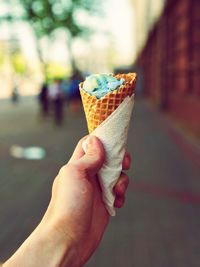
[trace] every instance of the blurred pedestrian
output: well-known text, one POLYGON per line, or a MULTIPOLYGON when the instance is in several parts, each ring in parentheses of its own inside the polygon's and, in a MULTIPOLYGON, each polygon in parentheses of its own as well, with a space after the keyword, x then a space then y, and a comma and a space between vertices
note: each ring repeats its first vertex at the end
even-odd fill
POLYGON ((81 107, 81 100, 79 88, 79 84, 82 80, 83 82, 83 78, 79 70, 74 70, 74 71, 71 76, 69 82, 68 93, 68 97, 70 104, 70 109, 72 112, 76 112, 80 111, 81 107))
POLYGON ((61 82, 60 87, 65 100, 68 100, 69 90, 69 79, 68 78, 64 78, 61 82))
POLYGON ((15 85, 12 90, 11 96, 11 100, 14 104, 18 102, 19 100, 19 94, 17 85, 15 85))
POLYGON ((39 95, 39 101, 40 103, 42 116, 44 117, 48 116, 49 112, 49 104, 48 91, 48 87, 46 82, 44 82, 41 87, 41 89, 39 95))
POLYGON ((55 79, 52 84, 49 85, 48 90, 48 95, 52 105, 55 122, 57 125, 61 125, 63 120, 63 94, 61 90, 61 79, 55 79))

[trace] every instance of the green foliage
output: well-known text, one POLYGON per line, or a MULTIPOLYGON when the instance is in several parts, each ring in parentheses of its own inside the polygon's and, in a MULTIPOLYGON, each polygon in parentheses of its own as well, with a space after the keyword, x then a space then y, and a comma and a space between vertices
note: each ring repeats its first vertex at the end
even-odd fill
POLYGON ((26 69, 26 65, 25 60, 21 53, 17 52, 18 53, 14 53, 11 57, 11 63, 15 72, 18 74, 23 75, 25 73, 26 69))
POLYGON ((4 61, 4 56, 1 50, 0 53, 0 67, 3 65, 4 61))
MULTIPOLYGON (((77 37, 86 37, 94 31, 91 30, 92 26, 90 25, 86 25, 84 19, 80 19, 81 15, 94 15, 101 12, 101 0, 4 0, 11 8, 4 17, 0 16, 0 22, 5 20, 11 22, 15 21, 20 19, 28 21, 31 25, 35 33, 37 42, 36 43, 38 55, 43 65, 43 72, 46 77, 46 69, 45 62, 39 40, 44 36, 49 38, 54 37, 54 33, 58 30, 62 29, 67 32, 68 36, 66 45, 69 51, 70 59, 71 69, 76 69, 75 62, 71 48, 73 39, 77 37), (15 6, 19 6, 15 4, 20 4, 20 9, 16 12, 13 12, 15 6)), ((24 71, 22 61, 20 66, 18 58, 18 63, 14 62, 17 71, 22 72, 24 71)))
POLYGON ((81 10, 87 13, 96 13, 98 9, 98 5, 101 0, 55 0, 57 1, 51 0, 19 0, 23 7, 25 12, 23 17, 28 20, 32 25, 34 29, 36 34, 39 38, 45 35, 49 36, 57 29, 63 28, 63 29, 67 30, 71 37, 76 37, 82 35, 86 35, 90 32, 88 27, 81 25, 78 21, 76 17, 76 12, 81 10))
POLYGON ((3 45, 0 44, 0 67, 4 64, 5 58, 5 50, 3 46, 3 45))
POLYGON ((56 78, 61 79, 66 78, 66 76, 69 77, 70 73, 70 69, 62 66, 60 64, 51 62, 51 63, 46 64, 46 69, 47 75, 46 79, 49 81, 51 81, 56 78))

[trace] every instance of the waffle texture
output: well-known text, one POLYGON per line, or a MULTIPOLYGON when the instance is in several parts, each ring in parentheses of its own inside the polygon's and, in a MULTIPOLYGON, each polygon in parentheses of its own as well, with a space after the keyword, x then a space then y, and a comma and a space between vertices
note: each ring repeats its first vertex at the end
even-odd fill
POLYGON ((125 83, 115 90, 98 99, 96 97, 89 94, 82 88, 83 84, 84 83, 80 83, 80 92, 85 113, 89 132, 90 133, 94 131, 113 111, 117 109, 117 108, 123 101, 127 96, 131 96, 133 94, 135 86, 136 80, 136 74, 134 73, 130 73, 126 74, 121 74, 113 75, 115 78, 120 79, 122 78, 125 79, 125 83))

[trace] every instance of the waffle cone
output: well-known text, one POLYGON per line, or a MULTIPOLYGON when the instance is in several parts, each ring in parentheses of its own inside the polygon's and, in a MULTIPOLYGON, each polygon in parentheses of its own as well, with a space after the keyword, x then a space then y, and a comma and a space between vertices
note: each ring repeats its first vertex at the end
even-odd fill
POLYGON ((123 101, 127 96, 131 96, 133 93, 135 86, 136 78, 136 74, 134 73, 130 73, 126 74, 118 74, 114 76, 115 78, 120 79, 122 78, 125 79, 125 84, 122 85, 117 89, 109 93, 102 97, 103 98, 97 99, 96 97, 89 94, 84 90, 82 89, 83 83, 80 84, 80 92, 85 113, 89 132, 90 133, 94 131, 113 111, 117 109, 117 108, 123 101))

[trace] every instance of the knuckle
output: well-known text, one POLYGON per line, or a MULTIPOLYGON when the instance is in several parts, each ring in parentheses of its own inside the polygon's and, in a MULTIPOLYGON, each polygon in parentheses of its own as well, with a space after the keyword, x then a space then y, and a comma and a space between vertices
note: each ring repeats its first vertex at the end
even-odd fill
POLYGON ((88 177, 88 172, 87 168, 86 168, 77 162, 69 162, 69 163, 63 166, 60 170, 59 175, 60 179, 66 178, 69 177, 80 178, 84 178, 88 177))
POLYGON ((62 166, 59 172, 59 175, 63 176, 64 175, 72 174, 76 171, 76 167, 74 163, 67 163, 66 165, 62 166))
POLYGON ((79 161, 75 161, 75 162, 68 163, 66 167, 67 171, 67 173, 71 175, 73 174, 75 176, 81 176, 81 177, 85 176, 87 172, 87 168, 85 168, 82 164, 81 165, 79 161))
POLYGON ((129 178, 127 174, 123 172, 122 171, 121 178, 121 183, 126 185, 127 187, 129 183, 129 178))
POLYGON ((117 194, 121 196, 124 195, 127 189, 129 183, 129 179, 127 175, 125 173, 121 173, 120 177, 115 187, 115 190, 117 194))
POLYGON ((66 170, 66 165, 64 165, 60 168, 59 173, 59 175, 61 175, 65 174, 66 170))
POLYGON ((79 140, 78 145, 81 145, 85 139, 86 140, 88 137, 88 135, 87 135, 83 137, 79 140))
POLYGON ((125 177, 125 183, 126 187, 128 187, 130 180, 129 181, 129 176, 127 174, 125 177))

